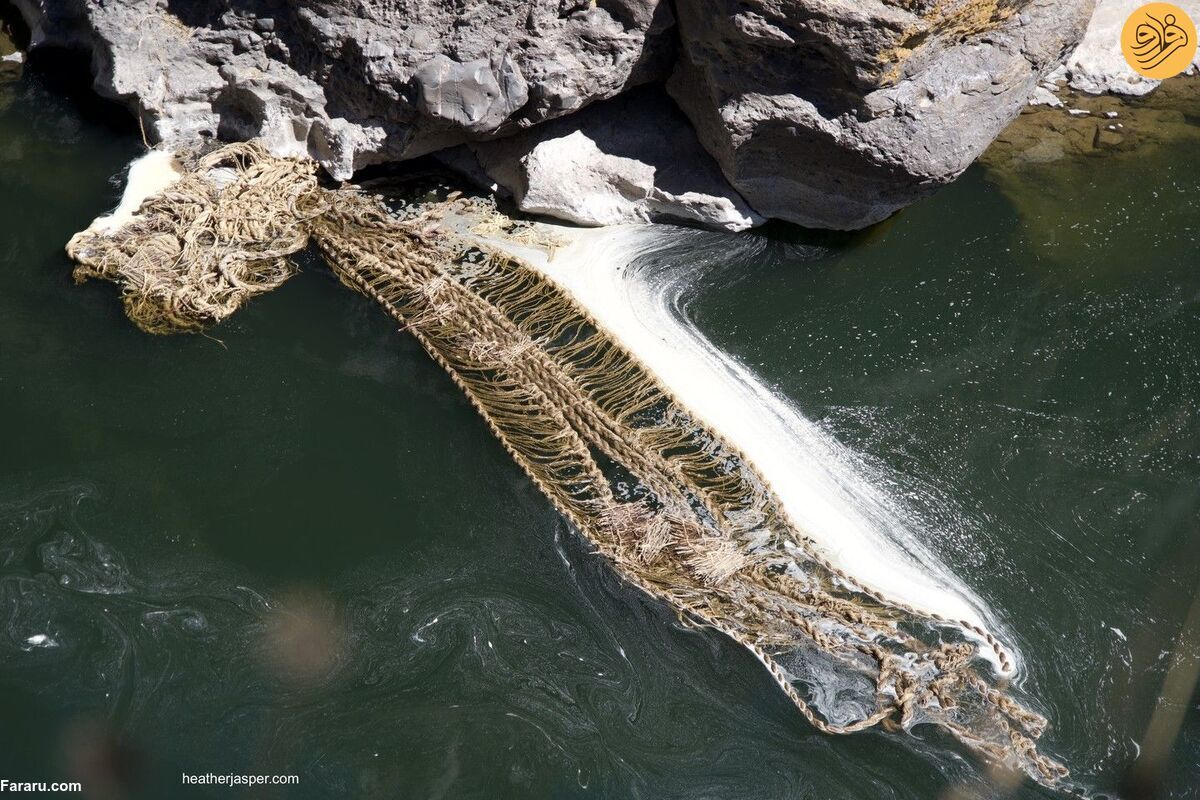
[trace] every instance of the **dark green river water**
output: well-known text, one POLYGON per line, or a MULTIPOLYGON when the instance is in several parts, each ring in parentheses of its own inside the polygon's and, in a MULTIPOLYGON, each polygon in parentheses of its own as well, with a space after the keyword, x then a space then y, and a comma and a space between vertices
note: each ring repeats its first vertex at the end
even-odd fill
MULTIPOLYGON (((620 583, 583 545, 512 463, 447 378, 368 301, 344 289, 314 260, 282 290, 256 301, 209 337, 147 337, 125 321, 111 285, 72 286, 63 243, 119 197, 122 167, 141 150, 135 130, 55 79, 28 72, 0 77, 0 776, 19 781, 82 779, 95 797, 480 798, 955 798, 999 796, 975 761, 942 740, 871 732, 835 739, 810 729, 753 658, 717 634, 686 629, 667 610, 620 583), (298 774, 299 785, 275 790, 180 786, 180 773, 298 774)), ((1025 688, 1052 722, 1045 742, 1085 794, 1116 797, 1155 716, 1183 721, 1167 740, 1161 797, 1200 797, 1200 712, 1194 695, 1160 697, 1169 669, 1200 659, 1200 642, 1180 635, 1200 582, 1200 154, 1183 145, 1058 167, 1052 182, 1033 178, 1005 194, 980 170, 863 237, 817 236, 778 229, 750 262, 720 258, 723 236, 706 239, 708 261, 679 298, 681 311, 857 454, 857 466, 919 521, 927 544, 1004 619, 1026 661, 1025 688)), ((1027 785, 1015 797, 1057 796, 1027 785)))

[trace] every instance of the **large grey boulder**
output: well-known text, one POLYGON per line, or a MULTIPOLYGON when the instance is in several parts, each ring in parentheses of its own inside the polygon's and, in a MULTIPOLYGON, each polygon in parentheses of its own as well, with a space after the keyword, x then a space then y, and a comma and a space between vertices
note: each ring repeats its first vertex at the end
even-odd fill
POLYGON ((466 147, 475 147, 495 181, 515 194, 523 207, 587 224, 636 219, 685 220, 734 230, 771 216, 815 227, 856 228, 871 225, 957 176, 1018 113, 1041 79, 1081 37, 1094 0, 14 0, 30 25, 34 45, 66 45, 90 52, 97 91, 125 103, 138 115, 150 140, 180 147, 205 137, 263 139, 275 153, 312 156, 338 179, 365 166, 466 147), (665 82, 686 118, 670 104, 593 107, 639 85, 665 82))
POLYGON ((685 222, 733 231, 743 230, 763 221, 727 183, 713 159, 704 151, 687 121, 661 89, 642 89, 592 106, 572 116, 556 120, 505 139, 473 144, 471 148, 489 177, 510 193, 522 210, 592 226, 639 222, 685 222))
POLYGON ((33 32, 33 43, 82 47, 91 51, 97 92, 128 104, 142 120, 150 139, 171 144, 190 142, 203 135, 237 138, 263 137, 276 152, 312 155, 339 179, 368 164, 413 157, 475 139, 502 135, 572 112, 640 83, 666 77, 674 54, 668 31, 674 23, 666 0, 458 0, 136 0, 16 0, 33 32))
POLYGON ((855 229, 877 222, 959 175, 1018 114, 1038 82, 1082 36, 1094 0, 809 0, 676 0, 682 52, 669 88, 731 183, 759 213, 815 227, 855 229))

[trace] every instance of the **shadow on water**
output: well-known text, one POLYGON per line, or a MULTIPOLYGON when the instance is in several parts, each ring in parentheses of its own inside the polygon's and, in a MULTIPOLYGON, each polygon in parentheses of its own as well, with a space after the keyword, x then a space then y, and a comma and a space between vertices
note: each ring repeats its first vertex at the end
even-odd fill
POLYGON ((24 50, 28 48, 30 40, 30 32, 17 8, 7 0, 0 0, 0 36, 7 36, 19 49, 24 50))
POLYGON ((30 80, 37 82, 40 90, 66 101, 82 120, 115 137, 138 136, 138 127, 133 117, 123 105, 99 96, 93 91, 90 67, 90 55, 76 50, 46 47, 35 50, 28 55, 26 70, 30 80))
POLYGON ((883 241, 891 229, 898 224, 904 212, 899 212, 890 218, 864 229, 848 231, 810 229, 781 220, 770 220, 763 226, 752 231, 747 235, 760 235, 774 242, 826 249, 835 252, 852 250, 857 247, 867 246, 883 241))

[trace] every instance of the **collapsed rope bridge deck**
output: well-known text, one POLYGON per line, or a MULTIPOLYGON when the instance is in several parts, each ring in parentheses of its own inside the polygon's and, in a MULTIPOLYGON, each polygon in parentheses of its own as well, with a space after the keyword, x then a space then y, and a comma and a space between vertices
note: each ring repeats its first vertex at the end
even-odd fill
POLYGON ((1035 747, 1047 723, 1001 688, 984 668, 972 635, 985 641, 1007 672, 1011 658, 991 634, 968 623, 943 619, 873 593, 817 554, 745 456, 699 421, 560 287, 528 265, 477 237, 455 233, 428 214, 404 220, 383 205, 352 190, 321 188, 310 162, 272 157, 252 142, 182 157, 187 169, 177 183, 144 203, 138 216, 115 232, 85 231, 67 245, 79 280, 98 276, 121 283, 127 314, 144 329, 154 333, 201 329, 228 316, 248 298, 280 284, 295 271, 288 257, 314 242, 342 283, 373 299, 415 338, 469 398, 503 446, 551 502, 626 580, 672 607, 687 621, 716 628, 755 654, 790 700, 816 728, 829 733, 849 733, 875 726, 935 724, 990 760, 1024 771, 1040 782, 1055 783, 1067 770, 1035 747), (843 678, 836 702, 821 695, 818 677, 833 672, 843 678))

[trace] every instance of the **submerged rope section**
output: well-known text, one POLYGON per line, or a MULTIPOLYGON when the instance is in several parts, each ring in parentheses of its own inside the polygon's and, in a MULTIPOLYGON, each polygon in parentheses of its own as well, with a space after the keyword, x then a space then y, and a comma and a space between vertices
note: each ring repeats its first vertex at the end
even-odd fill
POLYGON ((789 518, 762 478, 732 444, 716 436, 560 287, 528 265, 472 236, 452 233, 430 213, 400 219, 382 203, 349 189, 322 189, 310 162, 272 157, 256 143, 241 143, 203 155, 183 154, 187 171, 176 185, 144 203, 137 217, 113 234, 85 230, 67 245, 79 280, 98 276, 121 284, 126 312, 143 329, 156 333, 199 330, 226 317, 251 297, 280 284, 295 271, 288 257, 314 242, 341 282, 374 300, 438 362, 471 401, 502 445, 550 501, 628 581, 674 608, 684 620, 719 630, 752 652, 799 711, 821 732, 844 734, 871 728, 933 723, 987 759, 1025 772, 1039 782, 1053 783, 1068 774, 1063 766, 1036 749, 1047 722, 1003 689, 982 664, 978 647, 963 628, 985 640, 1008 672, 1010 657, 991 635, 964 622, 941 619, 872 593, 820 556, 789 518))

